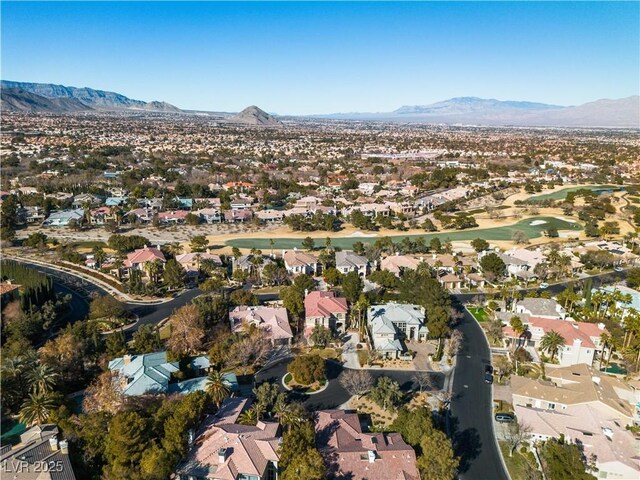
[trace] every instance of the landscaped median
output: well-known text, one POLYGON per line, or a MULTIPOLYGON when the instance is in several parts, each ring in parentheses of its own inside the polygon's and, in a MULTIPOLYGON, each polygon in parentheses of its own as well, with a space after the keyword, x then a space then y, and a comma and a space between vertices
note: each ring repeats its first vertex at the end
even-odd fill
POLYGON ((294 391, 298 393, 310 394, 317 393, 323 390, 327 387, 328 383, 326 376, 326 363, 324 359, 318 355, 314 354, 296 357, 288 366, 288 373, 283 377, 282 382, 283 386, 288 390, 294 391))

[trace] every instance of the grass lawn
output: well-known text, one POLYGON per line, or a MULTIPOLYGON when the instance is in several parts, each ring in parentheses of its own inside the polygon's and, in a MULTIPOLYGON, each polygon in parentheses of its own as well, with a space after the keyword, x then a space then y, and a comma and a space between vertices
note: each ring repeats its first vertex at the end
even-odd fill
POLYGON ((566 198, 568 193, 577 191, 583 189, 594 191, 599 193, 607 191, 622 190, 623 187, 612 185, 598 185, 600 186, 580 187, 570 187, 559 190, 554 192, 532 196, 527 199, 527 202, 536 202, 550 200, 558 200, 566 198))
POLYGON ((477 321, 481 323, 487 321, 488 321, 489 317, 486 311, 481 307, 468 307, 468 309, 477 321))
MULTIPOLYGON (((583 229, 579 223, 573 223, 554 217, 535 217, 521 220, 514 224, 497 227, 464 230, 416 235, 404 235, 400 234, 389 236, 396 243, 407 237, 414 241, 421 237, 428 243, 434 238, 438 237, 442 241, 448 240, 455 241, 469 241, 479 237, 489 241, 511 241, 513 232, 517 230, 523 231, 530 240, 543 236, 543 232, 552 227, 562 230, 572 230, 577 232, 583 229), (531 225, 534 221, 543 223, 531 225)), ((266 250, 270 249, 269 238, 265 236, 264 238, 240 238, 226 241, 225 244, 229 246, 248 249, 255 248, 266 250)), ((359 241, 366 244, 373 244, 382 236, 370 237, 340 237, 338 232, 331 234, 332 246, 344 249, 352 248, 353 244, 359 241)), ((274 238, 274 249, 288 249, 297 248, 302 249, 302 238, 274 238)))
MULTIPOLYGON (((512 480, 523 480, 527 478, 526 471, 527 473, 526 464, 528 463, 533 466, 537 471, 537 465, 531 464, 528 458, 519 453, 518 451, 514 452, 513 456, 509 458, 509 447, 503 442, 499 442, 500 448, 508 470, 512 480)), ((541 474, 539 474, 538 478, 542 478, 541 474)))

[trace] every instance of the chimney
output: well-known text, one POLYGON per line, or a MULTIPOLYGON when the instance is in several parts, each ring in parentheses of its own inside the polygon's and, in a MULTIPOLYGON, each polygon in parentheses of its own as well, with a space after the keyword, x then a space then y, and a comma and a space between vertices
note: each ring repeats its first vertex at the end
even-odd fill
POLYGON ((132 357, 130 354, 125 354, 123 357, 123 361, 124 365, 127 365, 131 363, 132 357))
POLYGON ((374 451, 369 450, 367 453, 368 455, 368 462, 370 463, 374 463, 375 461, 376 455, 374 451))
POLYGON ((227 456, 227 453, 228 449, 223 447, 224 448, 220 448, 218 452, 218 463, 220 464, 224 464, 226 460, 227 456))
POLYGON ((156 245, 156 249, 159 250, 160 250, 160 245, 156 245))
POLYGON ((52 451, 57 451, 59 448, 58 440, 56 435, 49 437, 49 444, 51 448, 52 451))
POLYGON ((66 454, 68 454, 68 441, 65 439, 64 439, 59 442, 59 444, 61 453, 66 454))
POLYGON ((307 290, 309 289, 305 289, 304 294, 306 295, 304 295, 305 297, 308 296, 309 291, 307 290))
POLYGON ((592 379, 593 383, 594 383, 598 385, 600 384, 600 380, 601 380, 599 376, 594 376, 596 375, 592 376, 592 379))

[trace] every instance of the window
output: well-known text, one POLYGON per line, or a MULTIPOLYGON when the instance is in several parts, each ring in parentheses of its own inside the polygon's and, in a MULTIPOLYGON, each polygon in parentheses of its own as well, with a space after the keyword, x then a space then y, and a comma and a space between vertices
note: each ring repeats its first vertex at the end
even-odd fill
POLYGON ((553 410, 555 410, 555 403, 549 403, 548 405, 548 409, 553 410))

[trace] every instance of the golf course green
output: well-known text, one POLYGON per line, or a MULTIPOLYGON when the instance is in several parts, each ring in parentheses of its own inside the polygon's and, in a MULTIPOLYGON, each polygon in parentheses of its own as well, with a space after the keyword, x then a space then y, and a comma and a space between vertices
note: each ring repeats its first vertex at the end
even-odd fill
POLYGON ((613 185, 598 185, 592 186, 568 187, 557 191, 539 195, 532 196, 527 199, 526 202, 541 202, 549 200, 558 200, 565 199, 568 193, 580 190, 590 190, 598 193, 623 190, 624 187, 613 185))
MULTIPOLYGON (((551 227, 555 227, 559 230, 569 230, 577 232, 583 229, 579 223, 574 223, 554 217, 535 217, 522 220, 514 224, 497 227, 447 232, 440 232, 418 235, 398 235, 388 236, 395 242, 401 242, 406 236, 413 240, 422 237, 427 243, 433 238, 438 237, 443 241, 449 240, 454 241, 468 241, 477 238, 482 238, 488 241, 510 241, 514 231, 518 230, 524 232, 530 240, 542 236, 544 231, 551 227)), ((367 237, 354 236, 346 237, 341 237, 339 232, 326 234, 331 238, 332 246, 343 249, 349 249, 357 241, 367 244, 373 243, 383 236, 367 237)), ((224 243, 229 246, 248 249, 255 248, 265 250, 272 248, 266 232, 264 238, 241 238, 230 240, 224 243)), ((273 249, 283 249, 302 248, 302 238, 273 238, 273 249)), ((317 246, 324 245, 324 237, 314 239, 317 246)))

